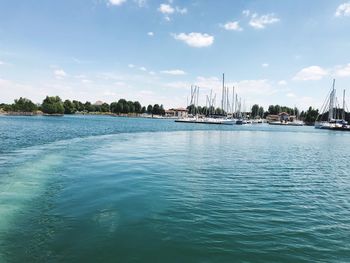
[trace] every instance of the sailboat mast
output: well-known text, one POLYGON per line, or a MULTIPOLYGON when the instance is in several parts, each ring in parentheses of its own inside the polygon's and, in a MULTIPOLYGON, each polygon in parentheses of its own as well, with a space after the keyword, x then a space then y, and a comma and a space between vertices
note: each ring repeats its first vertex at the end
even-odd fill
POLYGON ((224 108, 224 93, 225 85, 224 87, 225 83, 225 77, 223 72, 223 75, 222 82, 223 80, 222 85, 222 104, 221 107, 223 111, 224 108))
POLYGON ((234 115, 234 104, 235 106, 234 97, 234 85, 232 88, 232 106, 231 104, 232 112, 232 119, 234 115))
POLYGON ((328 117, 329 121, 333 119, 334 117, 334 108, 335 92, 335 79, 333 79, 332 91, 330 95, 329 112, 328 117))
POLYGON ((345 120, 345 88, 343 91, 343 106, 342 119, 345 120))

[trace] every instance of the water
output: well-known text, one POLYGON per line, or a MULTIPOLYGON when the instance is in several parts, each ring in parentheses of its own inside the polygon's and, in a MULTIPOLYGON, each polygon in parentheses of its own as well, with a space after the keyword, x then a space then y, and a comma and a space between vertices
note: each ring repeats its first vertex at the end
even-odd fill
POLYGON ((263 125, 249 126, 225 126, 182 124, 167 120, 134 119, 91 116, 85 117, 0 117, 0 262, 350 262, 350 150, 350 133, 317 130, 310 127, 283 127, 263 125))

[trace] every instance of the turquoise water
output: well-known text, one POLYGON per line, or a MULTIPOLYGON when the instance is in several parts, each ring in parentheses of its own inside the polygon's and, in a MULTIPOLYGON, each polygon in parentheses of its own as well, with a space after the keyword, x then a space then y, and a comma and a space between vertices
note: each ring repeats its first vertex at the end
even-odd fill
POLYGON ((310 127, 283 127, 263 125, 243 126, 223 126, 182 124, 167 120, 134 119, 91 116, 85 117, 74 116, 70 117, 0 117, 0 262, 350 262, 350 133, 317 130, 310 127))

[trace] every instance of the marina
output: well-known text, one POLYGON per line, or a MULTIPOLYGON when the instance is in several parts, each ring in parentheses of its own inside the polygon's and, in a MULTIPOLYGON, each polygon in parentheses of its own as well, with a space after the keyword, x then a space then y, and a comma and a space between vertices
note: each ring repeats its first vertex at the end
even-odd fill
POLYGON ((0 4, 0 263, 227 263, 350 263, 350 112, 349 106, 350 70, 350 0, 310 0, 306 1, 284 0, 205 1, 191 0, 63 0, 57 1, 3 0, 0 4))
POLYGON ((345 119, 346 110, 345 95, 345 90, 343 90, 342 107, 340 107, 336 94, 335 83, 335 79, 333 79, 332 86, 331 90, 324 103, 321 109, 321 112, 317 118, 315 124, 315 128, 320 129, 324 129, 340 131, 350 131, 350 126, 345 119))

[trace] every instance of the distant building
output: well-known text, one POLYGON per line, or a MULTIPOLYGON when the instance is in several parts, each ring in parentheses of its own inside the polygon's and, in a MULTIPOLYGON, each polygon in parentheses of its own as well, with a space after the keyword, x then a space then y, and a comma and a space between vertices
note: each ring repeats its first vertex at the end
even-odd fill
POLYGON ((97 101, 92 105, 98 106, 101 106, 104 102, 99 100, 97 101))
POLYGON ((273 114, 267 115, 267 117, 266 118, 268 122, 274 122, 278 121, 283 122, 290 122, 295 120, 297 116, 291 115, 285 112, 282 112, 277 115, 271 115, 273 114))
POLYGON ((173 117, 180 118, 187 117, 188 115, 188 110, 184 108, 171 108, 173 109, 165 110, 165 117, 173 117))

